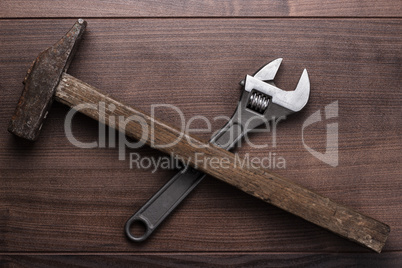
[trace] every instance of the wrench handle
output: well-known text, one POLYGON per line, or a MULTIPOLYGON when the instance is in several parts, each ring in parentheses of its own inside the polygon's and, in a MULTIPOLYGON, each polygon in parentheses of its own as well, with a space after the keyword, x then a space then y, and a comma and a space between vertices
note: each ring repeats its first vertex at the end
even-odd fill
POLYGON ((125 225, 125 232, 129 239, 136 242, 140 242, 146 240, 153 232, 164 220, 201 181, 205 178, 205 174, 191 167, 187 167, 179 172, 166 183, 152 198, 147 201, 145 205, 138 210, 134 215, 129 218, 125 225), (131 228, 134 224, 143 224, 145 227, 145 231, 140 237, 132 233, 131 228))
POLYGON ((274 174, 262 168, 253 168, 249 166, 241 166, 237 161, 234 154, 210 143, 205 143, 198 139, 188 135, 175 128, 140 111, 123 104, 100 92, 95 88, 67 74, 63 74, 55 93, 56 100, 72 107, 84 104, 90 107, 81 107, 80 112, 92 118, 115 128, 130 137, 143 142, 165 153, 178 156, 191 166, 268 203, 276 206, 339 235, 376 251, 381 252, 391 228, 386 224, 357 212, 296 184, 290 180, 274 174), (100 102, 105 103, 105 107, 114 107, 114 109, 106 109, 103 113, 97 108, 100 102), (211 163, 212 158, 220 162, 225 161, 225 167, 211 163), (151 129, 154 135, 144 135, 145 131, 151 129), (195 158, 195 153, 203 155, 202 159, 195 158), (127 120, 114 120, 120 117, 127 120), (172 146, 163 146, 170 143, 172 146))
MULTIPOLYGON (((125 225, 125 232, 128 238, 135 242, 141 242, 147 239, 164 220, 190 193, 207 175, 193 168, 188 166, 180 171, 173 177, 157 192, 132 216, 128 219, 125 225), (136 224, 140 224, 145 227, 145 231, 142 235, 133 234, 130 228, 136 224)), ((212 137, 210 142, 218 146, 227 150, 231 149, 235 144, 244 134, 241 125, 230 120, 225 126, 212 137)), ((262 120, 260 124, 264 123, 262 120)))

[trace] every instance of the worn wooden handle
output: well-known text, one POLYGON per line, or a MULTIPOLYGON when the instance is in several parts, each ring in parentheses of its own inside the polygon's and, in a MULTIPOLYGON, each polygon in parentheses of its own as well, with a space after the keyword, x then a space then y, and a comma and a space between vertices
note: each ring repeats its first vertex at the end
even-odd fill
POLYGON ((381 252, 390 231, 389 226, 372 218, 359 213, 298 185, 287 179, 273 174, 261 168, 240 167, 235 158, 234 154, 213 145, 201 141, 195 138, 182 133, 175 128, 168 125, 137 110, 123 104, 101 93, 95 88, 67 74, 64 73, 56 91, 57 100, 72 107, 82 104, 90 104, 98 106, 100 102, 105 103, 105 108, 112 104, 116 107, 113 111, 106 109, 104 114, 100 113, 98 108, 79 109, 83 114, 109 125, 111 115, 114 119, 121 115, 125 118, 133 116, 138 119, 128 121, 124 128, 120 125, 118 120, 113 120, 112 126, 121 131, 125 131, 126 135, 138 140, 142 138, 144 128, 151 129, 151 125, 154 132, 152 144, 151 135, 147 135, 144 141, 151 146, 165 145, 177 141, 174 145, 157 149, 164 152, 178 156, 194 167, 220 180, 230 184, 249 194, 346 238, 372 249, 377 252, 381 252), (225 159, 225 168, 209 165, 207 158, 225 159), (196 161, 195 153, 203 155, 196 161))

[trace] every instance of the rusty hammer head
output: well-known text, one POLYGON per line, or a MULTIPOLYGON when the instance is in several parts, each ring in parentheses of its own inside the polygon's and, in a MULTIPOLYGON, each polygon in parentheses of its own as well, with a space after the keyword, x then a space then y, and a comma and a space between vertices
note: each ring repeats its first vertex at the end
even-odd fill
POLYGON ((14 114, 10 122, 8 131, 20 137, 33 141, 37 139, 44 120, 53 101, 54 94, 63 72, 67 70, 78 46, 78 42, 82 35, 86 27, 86 23, 83 19, 79 19, 70 30, 70 31, 51 47, 40 53, 28 71, 24 81, 24 88, 16 109, 14 114))

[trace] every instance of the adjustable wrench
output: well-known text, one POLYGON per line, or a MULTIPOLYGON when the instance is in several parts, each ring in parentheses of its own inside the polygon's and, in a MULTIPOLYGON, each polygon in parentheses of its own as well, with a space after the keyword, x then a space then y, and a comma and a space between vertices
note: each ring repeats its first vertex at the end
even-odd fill
MULTIPOLYGON (((289 114, 300 110, 306 105, 310 91, 308 75, 306 70, 303 72, 295 91, 288 92, 278 89, 274 90, 270 87, 264 86, 269 84, 273 85, 273 81, 283 59, 279 58, 262 67, 252 76, 247 76, 240 84, 245 87, 236 109, 230 120, 218 131, 211 138, 210 142, 224 149, 228 150, 232 149, 241 138, 249 132, 259 126, 277 118, 285 117, 289 114)), ((167 183, 141 208, 125 223, 125 232, 128 238, 133 241, 140 242, 148 238, 153 232, 163 221, 180 203, 207 175, 189 166, 179 172, 167 183), (141 236, 134 235, 131 231, 131 226, 136 223, 142 223, 145 227, 145 233, 141 236)))

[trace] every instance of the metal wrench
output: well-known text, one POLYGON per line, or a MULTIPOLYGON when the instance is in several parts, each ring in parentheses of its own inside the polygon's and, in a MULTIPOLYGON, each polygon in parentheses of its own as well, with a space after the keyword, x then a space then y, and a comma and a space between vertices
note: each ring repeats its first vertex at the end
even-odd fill
MULTIPOLYGON (((232 149, 241 138, 253 129, 276 118, 284 117, 291 113, 301 110, 306 105, 309 95, 309 82, 307 71, 304 70, 295 91, 288 92, 281 90, 273 85, 273 81, 276 74, 283 59, 279 58, 264 66, 252 76, 247 75, 245 80, 239 83, 245 87, 237 107, 231 119, 218 131, 211 138, 210 142, 224 149, 228 150, 232 149)), ((180 203, 207 175, 191 167, 186 167, 179 172, 167 183, 141 208, 125 223, 125 233, 130 240, 137 242, 145 241, 163 221, 180 203), (142 223, 145 227, 145 232, 140 238, 131 233, 131 226, 136 223, 142 223)))

